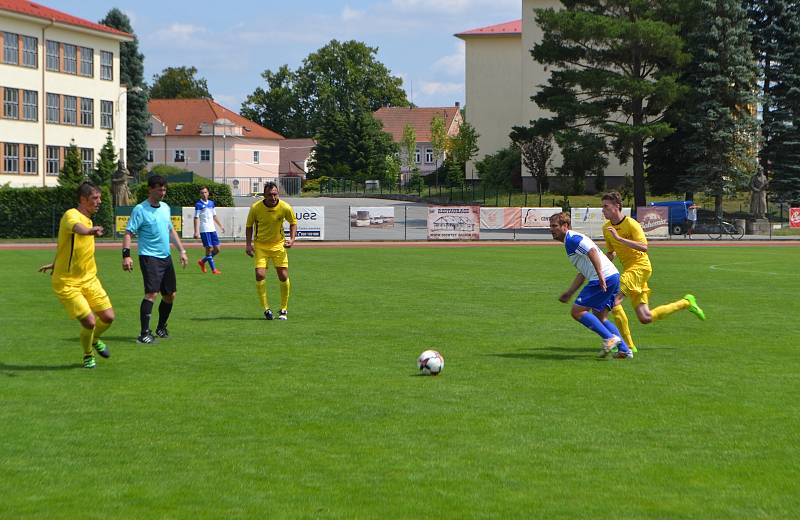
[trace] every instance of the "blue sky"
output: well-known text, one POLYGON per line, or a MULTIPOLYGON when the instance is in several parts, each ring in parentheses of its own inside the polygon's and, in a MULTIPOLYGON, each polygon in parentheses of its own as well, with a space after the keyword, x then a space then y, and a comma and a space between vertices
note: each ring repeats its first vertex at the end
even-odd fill
POLYGON ((393 74, 402 78, 409 97, 419 106, 448 106, 459 100, 464 105, 464 43, 452 35, 458 32, 521 18, 521 0, 355 0, 346 2, 315 0, 276 1, 272 0, 230 0, 226 2, 214 2, 175 0, 81 0, 38 0, 45 5, 93 21, 103 18, 111 7, 118 7, 130 17, 145 58, 145 77, 149 84, 153 75, 170 66, 196 66, 200 76, 207 79, 210 92, 218 102, 237 112, 245 98, 264 82, 260 75, 266 69, 275 70, 284 63, 295 70, 307 55, 333 39, 346 40, 354 39, 378 48, 377 58, 389 68, 393 74))

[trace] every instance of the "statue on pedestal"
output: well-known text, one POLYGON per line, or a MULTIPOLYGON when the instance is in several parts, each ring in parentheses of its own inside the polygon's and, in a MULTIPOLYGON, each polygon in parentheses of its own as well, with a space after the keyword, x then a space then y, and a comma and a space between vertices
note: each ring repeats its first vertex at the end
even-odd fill
POLYGON ((117 169, 111 180, 112 187, 113 205, 115 206, 128 206, 133 205, 134 200, 128 185, 128 181, 132 178, 129 174, 123 162, 119 160, 117 169))
POLYGON ((751 197, 750 202, 750 213, 754 219, 765 219, 767 211, 767 193, 768 181, 761 166, 759 166, 757 171, 750 180, 751 197))

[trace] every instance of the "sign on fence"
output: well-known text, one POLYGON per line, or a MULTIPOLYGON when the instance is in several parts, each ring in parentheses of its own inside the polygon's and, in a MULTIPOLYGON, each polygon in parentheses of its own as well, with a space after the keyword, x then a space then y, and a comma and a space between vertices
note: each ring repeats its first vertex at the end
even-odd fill
POLYGON ((520 207, 505 208, 491 207, 492 208, 480 207, 480 229, 518 229, 520 226, 520 207))
POLYGON ((791 228, 800 228, 800 208, 789 208, 789 223, 791 228))
MULTIPOLYGON (((300 206, 293 207, 298 222, 297 235, 297 240, 324 240, 324 229, 325 225, 324 212, 325 208, 321 206, 306 207, 300 206)), ((289 224, 284 221, 284 229, 286 236, 289 236, 289 224)))
POLYGON ((558 207, 540 208, 542 207, 523 207, 521 211, 522 220, 521 221, 521 227, 524 229, 538 229, 542 228, 549 229, 549 220, 552 215, 559 213, 563 210, 558 207))
POLYGON ((480 240, 480 206, 429 206, 427 224, 429 240, 480 240))
POLYGON ((381 207, 350 207, 350 227, 368 228, 393 229, 395 224, 395 210, 394 206, 385 206, 381 207))
POLYGON ((669 227, 668 214, 669 208, 664 206, 657 207, 655 206, 648 206, 646 207, 637 207, 637 220, 648 238, 653 237, 664 238, 669 236, 669 227))
MULTIPOLYGON (((602 227, 606 220, 602 213, 602 208, 571 208, 571 221, 572 229, 584 234, 593 238, 602 238, 603 234, 602 227)), ((623 208, 621 213, 625 216, 630 217, 631 213, 631 208, 623 208)))

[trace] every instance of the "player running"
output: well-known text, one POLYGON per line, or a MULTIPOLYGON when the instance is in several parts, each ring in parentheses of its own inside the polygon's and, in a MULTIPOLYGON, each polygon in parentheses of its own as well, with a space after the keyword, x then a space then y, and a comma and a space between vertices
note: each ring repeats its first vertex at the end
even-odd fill
POLYGON ((297 221, 293 210, 289 204, 279 199, 279 191, 275 182, 266 182, 264 189, 264 199, 253 204, 249 211, 246 223, 246 254, 255 259, 255 273, 257 293, 264 312, 265 319, 272 320, 273 314, 268 302, 265 278, 269 261, 272 260, 280 283, 281 304, 279 314, 279 320, 288 320, 288 302, 291 288, 288 271, 288 255, 286 250, 292 247, 296 237, 297 221), (290 237, 285 239, 283 226, 284 220, 290 224, 290 237))
POLYGON ((634 355, 620 336, 620 332, 607 318, 608 312, 612 307, 619 290, 620 275, 613 263, 606 257, 589 237, 571 230, 571 221, 569 213, 561 212, 550 217, 550 229, 552 237, 556 240, 564 242, 567 256, 578 272, 570 287, 559 297, 559 301, 567 303, 575 292, 588 280, 588 284, 582 289, 572 306, 571 314, 574 319, 601 337, 603 341, 600 357, 606 357, 616 346, 619 350, 614 357, 622 359, 631 359, 634 355))
POLYGON ((219 247, 220 243, 217 231, 217 226, 224 234, 224 227, 218 219, 216 215, 215 204, 214 200, 209 200, 209 191, 207 187, 203 186, 199 191, 200 198, 195 205, 194 230, 194 239, 200 238, 205 248, 205 255, 202 259, 198 260, 198 264, 202 272, 206 274, 206 261, 211 269, 213 274, 218 275, 222 273, 216 268, 214 258, 220 251, 219 247))
POLYGON ((643 230, 637 221, 622 214, 622 200, 619 192, 610 192, 602 195, 602 214, 608 220, 604 223, 603 230, 608 260, 612 260, 618 255, 623 267, 620 282, 621 289, 612 312, 615 321, 622 333, 622 337, 635 353, 636 349, 631 336, 628 319, 621 304, 625 296, 630 298, 638 319, 643 325, 662 319, 680 310, 687 309, 701 320, 706 320, 703 310, 697 305, 695 297, 689 293, 679 300, 651 309, 649 307, 649 295, 651 291, 648 285, 648 281, 652 274, 652 269, 648 254, 648 244, 643 230))
POLYGON ((102 226, 94 226, 91 218, 101 206, 101 191, 91 182, 82 182, 77 191, 79 202, 78 207, 66 211, 60 220, 56 255, 53 263, 44 265, 39 268, 40 272, 52 271, 51 283, 54 292, 71 318, 78 320, 81 324, 80 341, 83 352, 83 367, 89 369, 97 367, 93 351, 105 358, 110 358, 110 351, 100 337, 111 325, 116 317, 109 298, 98 278, 95 257, 95 237, 103 236, 104 230, 102 226))

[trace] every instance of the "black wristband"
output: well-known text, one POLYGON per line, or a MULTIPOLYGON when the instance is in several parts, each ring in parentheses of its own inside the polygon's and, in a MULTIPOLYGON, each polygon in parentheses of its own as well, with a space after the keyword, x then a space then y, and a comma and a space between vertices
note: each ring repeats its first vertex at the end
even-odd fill
POLYGON ((131 250, 128 248, 123 248, 122 251, 122 257, 125 258, 129 258, 131 255, 131 250))

